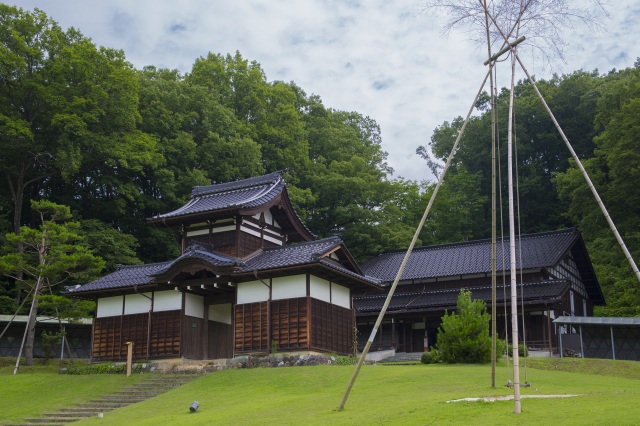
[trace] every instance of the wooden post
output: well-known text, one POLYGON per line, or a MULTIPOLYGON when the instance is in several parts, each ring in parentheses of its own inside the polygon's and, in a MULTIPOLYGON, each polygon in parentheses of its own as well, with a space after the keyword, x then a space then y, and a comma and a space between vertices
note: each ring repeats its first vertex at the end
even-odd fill
POLYGON ((548 341, 550 358, 554 357, 553 356, 552 338, 551 317, 550 309, 551 308, 547 307, 547 315, 548 341))
POLYGON ((133 347, 134 342, 126 342, 127 347, 128 346, 127 351, 127 355, 126 374, 128 378, 131 374, 132 367, 133 347))

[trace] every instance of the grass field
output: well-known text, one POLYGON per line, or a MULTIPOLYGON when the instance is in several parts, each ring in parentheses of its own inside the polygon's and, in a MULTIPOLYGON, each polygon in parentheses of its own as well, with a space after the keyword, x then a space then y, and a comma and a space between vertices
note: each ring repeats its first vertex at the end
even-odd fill
MULTIPOLYGON (((216 424, 251 425, 425 425, 432 424, 515 425, 522 424, 575 425, 588 424, 607 425, 640 424, 640 362, 570 359, 530 359, 526 371, 531 387, 522 388, 522 414, 513 414, 513 401, 446 403, 454 399, 512 394, 512 390, 504 386, 510 371, 503 362, 498 365, 496 389, 490 387, 490 367, 486 365, 442 365, 364 366, 343 411, 336 410, 354 368, 350 366, 323 366, 271 369, 229 370, 208 374, 175 390, 146 401, 106 413, 103 419, 92 418, 73 424, 78 426, 95 425, 193 425, 216 424), (581 394, 570 398, 526 399, 532 395, 559 395, 581 394), (201 404, 198 412, 189 414, 189 407, 194 399, 201 404)), ((0 424, 16 417, 17 410, 4 411, 5 406, 23 405, 19 401, 37 401, 38 410, 47 405, 53 409, 64 403, 71 405, 103 386, 118 387, 128 380, 121 376, 61 376, 44 372, 26 373, 11 377, 10 373, 0 368, 0 424)), ((525 371, 521 365, 522 381, 525 371)), ((35 413, 19 414, 24 417, 35 413)))

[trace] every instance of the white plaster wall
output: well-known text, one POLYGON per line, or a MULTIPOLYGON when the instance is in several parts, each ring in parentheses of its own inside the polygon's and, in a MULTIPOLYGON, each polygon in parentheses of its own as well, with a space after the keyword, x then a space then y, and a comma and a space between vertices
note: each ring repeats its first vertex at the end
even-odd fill
POLYGON ((178 291, 172 290, 167 291, 154 292, 154 304, 153 308, 154 312, 176 310, 180 310, 182 307, 182 293, 178 291))
POLYGON ((272 279, 272 300, 278 300, 302 297, 306 297, 306 275, 294 275, 296 276, 281 277, 272 279))
POLYGON ((189 293, 185 293, 185 315, 194 317, 204 319, 204 301, 202 296, 196 295, 189 293))
POLYGON ((310 296, 316 299, 331 303, 331 283, 328 281, 318 277, 311 275, 310 278, 310 296))
POLYGON ((208 312, 208 319, 214 321, 227 324, 232 324, 232 306, 229 302, 228 304, 223 304, 209 305, 208 312))
POLYGON ((99 298, 97 302, 97 309, 96 316, 99 318, 104 317, 117 316, 122 315, 123 311, 123 296, 114 296, 112 297, 99 298))
POLYGON ((237 303, 241 304, 259 302, 263 301, 267 301, 269 297, 269 288, 263 284, 259 281, 249 281, 251 282, 238 283, 237 288, 237 303))
MULTIPOLYGON (((245 226, 241 226, 241 231, 245 232, 246 233, 257 237, 261 237, 261 234, 261 233, 253 229, 251 229, 245 226)), ((284 244, 283 243, 282 241, 271 237, 267 235, 263 235, 265 236, 262 236, 265 240, 280 245, 284 244)))
POLYGON ((124 313, 125 315, 141 313, 147 313, 151 308, 151 300, 146 297, 151 297, 152 293, 145 293, 143 294, 131 294, 125 295, 125 304, 124 313))
POLYGON ((333 283, 332 284, 332 290, 331 294, 332 296, 332 303, 339 306, 349 309, 351 308, 350 299, 350 290, 346 287, 333 283))

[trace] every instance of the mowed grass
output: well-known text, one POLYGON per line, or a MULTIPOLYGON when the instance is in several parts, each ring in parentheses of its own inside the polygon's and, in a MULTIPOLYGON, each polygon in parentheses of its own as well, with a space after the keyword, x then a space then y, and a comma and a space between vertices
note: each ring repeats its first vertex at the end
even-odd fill
MULTIPOLYGON (((522 414, 514 415, 514 401, 446 403, 454 399, 514 394, 512 390, 504 386, 511 370, 502 362, 497 366, 497 388, 490 387, 490 367, 486 365, 389 365, 364 365, 343 411, 336 410, 355 367, 349 366, 322 366, 289 368, 229 370, 208 374, 175 390, 146 401, 106 413, 103 419, 91 418, 74 424, 79 426, 94 425, 193 425, 216 424, 251 425, 425 425, 429 424, 518 425, 640 424, 640 363, 635 362, 577 359, 551 360, 530 359, 526 371, 531 387, 522 388, 522 414), (560 395, 581 394, 570 398, 526 399, 530 395, 560 395), (188 413, 192 401, 200 402, 198 413, 188 413)), ((63 386, 52 389, 46 382, 54 378, 44 373, 41 381, 22 384, 15 392, 4 391, 5 379, 10 378, 3 374, 0 395, 0 423, 6 422, 3 408, 19 399, 33 400, 39 397, 32 386, 42 386, 53 391, 45 394, 66 392, 63 386)), ((105 376, 55 376, 55 378, 66 377, 73 394, 105 376)), ((521 364, 522 382, 525 370, 521 364)))
POLYGON ((143 379, 139 376, 127 378, 123 375, 102 375, 82 376, 62 375, 58 374, 59 366, 55 361, 48 365, 20 366, 18 374, 13 376, 15 358, 10 362, 0 362, 0 425, 11 423, 22 422, 24 418, 37 416, 41 414, 52 412, 75 405, 123 388, 133 381, 143 379))

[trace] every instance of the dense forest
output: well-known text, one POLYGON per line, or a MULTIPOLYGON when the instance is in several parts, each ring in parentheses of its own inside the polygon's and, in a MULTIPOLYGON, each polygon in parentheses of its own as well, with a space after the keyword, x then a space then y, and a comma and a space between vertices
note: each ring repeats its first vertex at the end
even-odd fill
MULTIPOLYGON (((395 179, 381 145, 382 135, 374 118, 325 106, 319 95, 309 95, 293 82, 269 81, 259 64, 236 54, 212 54, 196 59, 189 73, 149 66, 139 71, 126 60, 125 52, 95 45, 77 29, 64 30, 41 10, 28 11, 0 4, 0 170, 0 230, 4 254, 16 248, 5 235, 39 223, 30 201, 46 200, 69 207, 93 253, 104 260, 103 274, 122 264, 164 261, 179 254, 179 238, 175 231, 146 225, 146 218, 175 209, 188 200, 193 186, 240 179, 285 169, 291 198, 305 224, 321 238, 338 233, 360 262, 382 251, 407 247, 436 183, 395 179)), ((516 119, 519 221, 523 234, 577 225, 582 231, 608 303, 599 315, 640 315, 640 288, 586 185, 529 83, 520 81, 516 88, 516 119)), ((635 186, 640 179, 640 60, 633 68, 605 73, 579 71, 537 83, 592 178, 635 259, 640 257, 640 193, 635 186)), ((419 240, 422 245, 478 239, 491 236, 491 110, 487 94, 482 96, 419 240)), ((435 170, 448 155, 463 122, 460 117, 436 127, 428 145, 416 148, 435 170)), ((26 290, 9 278, 0 278, 0 313, 11 313, 26 290)), ((497 101, 502 176, 506 176, 506 143, 508 91, 503 89, 497 101)))

